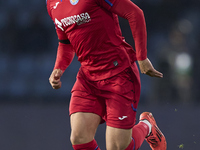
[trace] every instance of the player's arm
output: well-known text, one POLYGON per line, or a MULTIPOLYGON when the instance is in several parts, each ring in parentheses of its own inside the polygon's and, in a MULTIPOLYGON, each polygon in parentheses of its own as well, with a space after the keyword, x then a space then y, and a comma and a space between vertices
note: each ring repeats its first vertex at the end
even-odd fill
POLYGON ((62 75, 67 68, 71 63, 74 57, 75 53, 73 50, 73 48, 68 39, 64 37, 64 35, 61 30, 60 32, 58 28, 57 30, 57 33, 59 42, 57 50, 57 55, 55 63, 54 68, 50 76, 49 81, 51 85, 54 89, 59 89, 61 86, 61 81, 60 79, 62 75))
MULTIPOLYGON (((49 81, 51 85, 54 89, 59 89, 61 86, 61 81, 60 79, 63 73, 70 64, 72 61, 74 57, 74 53, 73 48, 66 36, 65 33, 58 28, 56 30, 59 41, 58 47, 57 50, 57 55, 55 65, 53 70, 49 78, 49 81)), ((51 13, 51 11, 53 8, 50 3, 52 2, 49 0, 46 1, 47 11, 48 13, 52 20, 53 20, 51 13)))
POLYGON ((67 39, 63 39, 59 38, 59 35, 58 38, 58 42, 59 40, 57 51, 57 55, 54 67, 54 71, 56 69, 58 69, 62 70, 63 73, 71 63, 74 57, 75 53, 71 44, 70 45, 70 41, 67 39))
POLYGON ((120 16, 128 20, 135 43, 136 54, 136 58, 137 58, 141 73, 146 74, 153 77, 158 77, 162 78, 163 76, 163 74, 154 69, 154 68, 150 61, 147 57, 147 39, 146 24, 144 14, 142 10, 139 7, 129 0, 116 0, 114 4, 111 8, 110 10, 120 16))

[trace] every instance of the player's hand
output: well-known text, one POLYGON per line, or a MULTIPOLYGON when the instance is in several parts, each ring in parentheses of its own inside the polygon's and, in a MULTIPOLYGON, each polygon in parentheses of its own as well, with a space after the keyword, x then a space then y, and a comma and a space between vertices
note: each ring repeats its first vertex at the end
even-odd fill
POLYGON ((154 77, 163 78, 163 74, 160 72, 154 69, 153 65, 152 64, 148 58, 144 59, 146 60, 138 61, 138 62, 141 73, 144 74, 148 75, 152 77, 154 77))
POLYGON ((61 88, 61 79, 60 81, 62 74, 62 70, 60 69, 56 69, 54 70, 53 70, 50 76, 49 81, 52 87, 52 88, 57 89, 61 88))

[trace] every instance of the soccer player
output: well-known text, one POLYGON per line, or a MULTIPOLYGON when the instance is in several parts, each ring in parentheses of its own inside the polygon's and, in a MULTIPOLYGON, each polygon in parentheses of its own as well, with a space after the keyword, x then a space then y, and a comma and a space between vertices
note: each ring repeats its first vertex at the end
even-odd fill
POLYGON ((138 61, 141 73, 154 77, 162 78, 163 74, 156 70, 154 68, 147 56, 147 41, 146 26, 143 11, 131 1, 127 0, 47 0, 47 9, 50 16, 55 24, 59 42, 57 52, 57 56, 54 68, 50 76, 49 81, 51 85, 55 90, 61 88, 61 77, 66 69, 70 64, 73 59, 75 52, 81 64, 76 81, 72 89, 69 109, 70 113, 71 129, 71 135, 70 139, 74 150, 100 150, 94 138, 97 128, 100 123, 106 122, 106 146, 107 150, 138 150, 145 138, 153 150, 166 150, 166 141, 164 136, 157 126, 152 114, 149 112, 145 112, 140 115, 140 122, 135 126, 137 108, 140 96, 140 81, 139 72, 135 61, 138 61), (118 20, 118 15, 128 20, 135 43, 135 50, 128 44, 122 36, 118 20))

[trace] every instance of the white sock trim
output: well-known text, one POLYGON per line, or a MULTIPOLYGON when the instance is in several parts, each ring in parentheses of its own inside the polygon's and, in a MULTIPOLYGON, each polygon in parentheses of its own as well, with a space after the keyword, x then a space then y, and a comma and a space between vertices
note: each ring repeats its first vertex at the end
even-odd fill
POLYGON ((151 132, 152 128, 152 126, 148 120, 142 120, 139 122, 142 122, 146 124, 149 128, 149 132, 147 136, 149 136, 151 132))

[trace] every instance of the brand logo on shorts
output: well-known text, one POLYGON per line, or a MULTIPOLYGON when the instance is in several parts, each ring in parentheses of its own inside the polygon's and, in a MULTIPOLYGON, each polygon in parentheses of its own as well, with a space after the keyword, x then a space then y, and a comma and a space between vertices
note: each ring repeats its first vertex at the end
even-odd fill
POLYGON ((72 5, 76 5, 79 1, 80 0, 70 0, 70 2, 72 5))
POLYGON ((126 116, 121 116, 123 117, 118 117, 119 120, 122 120, 128 117, 126 116))

